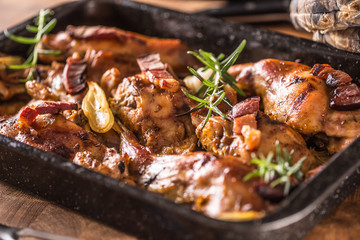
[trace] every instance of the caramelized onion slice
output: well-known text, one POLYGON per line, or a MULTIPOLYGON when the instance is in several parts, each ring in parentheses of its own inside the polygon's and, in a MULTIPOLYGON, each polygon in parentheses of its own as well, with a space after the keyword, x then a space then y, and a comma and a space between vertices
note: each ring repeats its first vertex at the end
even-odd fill
POLYGON ((98 84, 94 82, 88 82, 89 89, 83 100, 82 104, 82 108, 86 117, 88 118, 89 124, 92 130, 99 133, 104 133, 108 131, 113 127, 114 123, 114 118, 112 113, 109 107, 106 96, 104 92, 98 84))

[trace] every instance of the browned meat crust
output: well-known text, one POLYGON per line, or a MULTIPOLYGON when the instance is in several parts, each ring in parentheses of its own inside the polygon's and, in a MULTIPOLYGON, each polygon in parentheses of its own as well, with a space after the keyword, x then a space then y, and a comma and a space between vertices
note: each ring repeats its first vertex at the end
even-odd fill
POLYGON ((246 182, 243 181, 244 176, 254 170, 242 162, 237 158, 230 156, 223 157, 205 152, 196 152, 183 155, 164 156, 156 158, 152 164, 145 170, 145 174, 141 176, 139 182, 149 190, 163 194, 168 198, 178 203, 188 203, 194 210, 202 212, 211 217, 218 217, 222 214, 227 212, 242 211, 259 211, 264 210, 266 205, 263 199, 257 193, 255 189, 256 185, 254 180, 246 182))
POLYGON ((190 116, 177 117, 176 115, 184 112, 188 110, 188 106, 184 100, 184 95, 179 89, 175 92, 171 92, 163 89, 159 86, 152 83, 148 78, 146 74, 142 73, 125 79, 119 84, 114 96, 110 101, 110 105, 114 113, 119 117, 126 127, 130 129, 138 138, 141 144, 147 147, 154 153, 169 154, 177 154, 194 150, 197 141, 194 129, 191 123, 190 116))
POLYGON ((0 133, 24 143, 54 154, 59 155, 80 165, 111 176, 117 178, 124 178, 127 172, 121 172, 117 165, 123 160, 115 149, 106 147, 99 142, 91 132, 86 131, 74 123, 66 119, 61 115, 56 115, 47 114, 43 115, 39 115, 29 124, 24 123, 16 118, 11 118, 6 120, 2 120, 0 124, 0 133))
MULTIPOLYGON (((218 106, 229 119, 214 115, 203 125, 207 109, 202 109, 189 115, 178 116, 188 111, 192 101, 186 98, 182 92, 182 85, 172 70, 181 74, 187 71, 185 66, 194 65, 193 58, 186 54, 187 47, 178 40, 153 38, 109 27, 69 26, 65 32, 46 36, 42 40, 41 49, 62 50, 62 55, 40 55, 43 62, 52 62, 51 66, 37 66, 39 73, 38 81, 30 81, 25 84, 28 94, 35 100, 43 100, 39 102, 33 101, 16 116, 0 120, 0 133, 48 152, 59 155, 75 163, 116 178, 135 183, 140 187, 159 193, 176 202, 188 205, 193 209, 221 219, 224 215, 252 211, 258 213, 269 210, 270 201, 278 201, 284 197, 282 184, 274 188, 256 177, 244 182, 244 177, 255 169, 250 163, 253 153, 259 156, 274 152, 277 140, 281 148, 294 151, 292 165, 305 156, 306 160, 302 167, 304 173, 317 164, 301 135, 290 127, 309 137, 326 135, 329 152, 333 153, 344 147, 359 134, 360 110, 360 92, 350 76, 325 64, 319 64, 311 68, 301 64, 270 59, 231 67, 230 72, 237 78, 237 83, 247 94, 262 96, 249 98, 238 103, 236 93, 228 86, 224 86, 225 95, 234 106, 223 103, 218 106), (88 81, 98 82, 103 89, 117 118, 117 122, 110 131, 103 134, 92 133, 84 115, 79 107, 87 90, 88 81), (194 152, 197 141, 207 152, 200 151, 194 152), (263 103, 265 113, 259 111, 263 103)), ((26 75, 26 71, 11 72, 1 71, 0 76, 0 100, 10 99, 24 91, 24 84, 14 81, 26 75)), ((294 185, 299 184, 295 178, 290 180, 294 185)))
POLYGON ((117 55, 121 55, 130 57, 135 61, 137 57, 156 52, 160 54, 162 61, 167 63, 172 66, 175 72, 179 74, 187 72, 186 65, 194 66, 194 59, 190 56, 186 54, 187 47, 177 39, 164 39, 148 37, 143 35, 110 27, 100 26, 80 26, 76 27, 72 26, 68 26, 65 32, 61 32, 55 35, 46 35, 42 40, 41 49, 61 50, 63 54, 59 56, 41 55, 40 58, 44 62, 63 61, 77 51, 83 57, 88 49, 93 49, 96 51, 110 52, 117 55))
POLYGON ((234 66, 230 69, 231 74, 236 76, 239 86, 255 95, 259 95, 263 99, 264 110, 271 118, 285 123, 292 127, 297 131, 307 136, 313 136, 319 133, 325 133, 329 138, 330 143, 327 148, 331 154, 339 151, 344 148, 346 144, 339 145, 333 144, 335 139, 342 139, 348 144, 360 134, 360 109, 345 111, 340 111, 331 109, 330 102, 334 88, 329 85, 337 82, 345 84, 349 84, 348 78, 345 74, 341 74, 333 69, 327 72, 326 77, 318 76, 315 70, 305 65, 293 62, 283 61, 272 59, 265 59, 253 64, 240 65, 234 66), (327 86, 326 80, 331 72, 334 74, 329 78, 338 77, 342 79, 338 81, 330 80, 327 86))
MULTIPOLYGON (((212 116, 203 129, 201 129, 202 124, 199 125, 196 132, 200 142, 204 148, 208 151, 225 156, 230 155, 236 156, 242 159, 243 161, 248 162, 252 159, 251 154, 253 153, 266 156, 275 149, 276 143, 278 140, 281 147, 287 149, 289 152, 294 149, 293 163, 298 162, 303 156, 307 157, 302 169, 305 173, 309 168, 311 166, 316 166, 316 160, 307 147, 305 141, 301 135, 285 124, 280 122, 271 120, 268 116, 260 112, 256 118, 257 128, 260 132, 260 140, 258 145, 254 149, 249 149, 246 137, 242 134, 237 134, 234 130, 234 123, 219 116, 212 116)), ((196 117, 194 113, 192 118, 196 117)))
POLYGON ((119 123, 121 130, 121 154, 129 158, 129 172, 134 178, 138 185, 151 191, 163 194, 168 198, 176 202, 189 204, 193 210, 200 211, 212 217, 218 217, 226 212, 257 211, 265 210, 267 206, 266 202, 259 196, 256 190, 258 179, 254 179, 247 182, 243 181, 244 176, 254 170, 240 159, 232 156, 220 156, 206 152, 198 152, 186 153, 182 155, 167 155, 157 156, 153 155, 145 148, 138 143, 135 136, 120 123, 119 123))

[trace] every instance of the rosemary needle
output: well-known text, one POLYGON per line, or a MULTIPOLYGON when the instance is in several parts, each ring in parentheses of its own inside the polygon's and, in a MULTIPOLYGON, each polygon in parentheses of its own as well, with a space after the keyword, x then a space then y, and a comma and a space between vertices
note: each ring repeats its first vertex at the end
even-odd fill
POLYGON ((293 151, 289 152, 285 149, 281 149, 280 146, 279 141, 276 141, 276 153, 270 152, 266 157, 263 155, 257 156, 254 154, 252 155, 252 159, 250 163, 255 165, 258 168, 252 172, 248 174, 244 177, 244 181, 250 180, 255 177, 261 178, 265 183, 269 184, 273 188, 280 184, 284 184, 284 194, 285 196, 289 194, 291 186, 291 179, 294 178, 300 182, 304 180, 304 175, 300 168, 306 159, 306 157, 301 158, 298 162, 292 165, 292 159, 293 151))
POLYGON ((244 39, 235 50, 234 52, 224 59, 224 54, 220 54, 217 58, 211 53, 203 50, 199 50, 198 53, 191 51, 188 52, 200 61, 205 67, 203 71, 210 69, 212 72, 207 79, 203 78, 195 69, 188 67, 189 71, 202 82, 202 85, 195 95, 193 95, 182 89, 183 93, 189 98, 199 103, 198 105, 187 112, 177 116, 185 115, 198 110, 204 107, 208 109, 207 115, 203 124, 203 128, 210 118, 213 112, 227 119, 226 115, 217 106, 223 101, 231 107, 232 107, 231 103, 226 97, 223 87, 227 84, 235 90, 240 96, 246 97, 245 93, 236 85, 236 80, 227 71, 236 61, 246 44, 244 39))
POLYGON ((34 75, 36 71, 35 70, 38 60, 38 54, 46 54, 57 55, 61 54, 61 51, 43 50, 39 50, 37 46, 41 41, 43 35, 49 33, 55 26, 57 22, 55 18, 48 21, 48 20, 53 13, 50 9, 42 9, 39 13, 35 20, 35 26, 27 26, 26 28, 29 32, 36 33, 35 37, 31 38, 27 37, 17 36, 5 30, 4 33, 8 38, 16 42, 23 44, 31 45, 30 50, 31 48, 31 53, 25 62, 21 65, 12 65, 8 66, 9 69, 20 70, 29 68, 30 70, 26 79, 23 80, 24 82, 35 79, 34 75))

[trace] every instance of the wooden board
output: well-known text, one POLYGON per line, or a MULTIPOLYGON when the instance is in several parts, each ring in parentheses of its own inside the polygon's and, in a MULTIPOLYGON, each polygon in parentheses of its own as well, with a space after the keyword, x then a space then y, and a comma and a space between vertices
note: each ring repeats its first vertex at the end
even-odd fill
POLYGON ((97 222, 84 217, 58 206, 14 188, 1 182, 0 183, 0 222, 9 226, 28 227, 41 230, 89 240, 135 240, 135 238, 97 222))

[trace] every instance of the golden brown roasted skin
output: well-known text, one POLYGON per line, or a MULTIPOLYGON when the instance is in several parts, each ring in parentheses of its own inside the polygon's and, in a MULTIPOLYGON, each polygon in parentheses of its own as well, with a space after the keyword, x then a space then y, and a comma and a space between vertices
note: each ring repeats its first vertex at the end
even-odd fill
POLYGON ((155 158, 154 162, 146 169, 144 174, 139 178, 139 183, 151 191, 163 194, 166 197, 178 203, 188 203, 194 210, 202 212, 211 217, 218 217, 227 212, 244 211, 260 211, 265 209, 265 204, 263 199, 256 193, 254 180, 245 182, 243 180, 246 174, 250 173, 253 169, 242 162, 237 158, 230 156, 219 156, 206 152, 195 152, 182 155, 168 155, 155 158))
POLYGON ((119 117, 126 127, 136 135, 141 144, 145 146, 155 153, 160 154, 179 154, 185 152, 191 151, 195 148, 197 140, 194 127, 192 126, 190 116, 188 115, 180 117, 175 116, 188 110, 188 106, 184 100, 184 96, 179 88, 174 92, 163 89, 158 85, 151 82, 145 73, 141 73, 123 80, 119 85, 115 93, 114 97, 110 99, 110 107, 117 117, 119 117))
POLYGON ((331 89, 327 86, 325 80, 310 73, 311 67, 299 63, 269 59, 265 59, 253 64, 236 65, 229 69, 229 73, 236 77, 239 86, 249 92, 262 98, 265 112, 271 118, 286 123, 300 133, 306 136, 313 136, 320 133, 324 133, 330 139, 327 148, 330 153, 334 153, 339 151, 345 147, 360 134, 360 110, 342 111, 338 111, 330 108, 331 89))
POLYGON ((75 163, 113 177, 118 178, 124 178, 127 172, 121 172, 118 167, 119 162, 124 161, 114 148, 108 148, 99 142, 91 132, 86 131, 74 123, 66 119, 61 115, 56 115, 46 114, 44 115, 38 115, 33 123, 30 125, 25 124, 17 120, 17 117, 2 120, 0 126, 0 133, 24 143, 51 153, 59 155, 75 163))
POLYGON ((82 92, 76 95, 72 95, 68 94, 65 88, 64 83, 65 82, 64 75, 64 64, 56 62, 53 62, 52 65, 47 67, 47 74, 42 78, 40 82, 33 80, 26 82, 25 86, 28 94, 35 100, 40 100, 63 101, 78 102, 81 106, 81 102, 86 92, 82 92))
MULTIPOLYGON (((87 88, 76 94, 68 94, 65 87, 64 64, 54 62, 51 67, 49 65, 47 77, 39 82, 35 80, 29 81, 25 84, 27 92, 34 100, 46 100, 57 101, 76 102, 80 108, 84 96, 87 92, 87 88)), ((121 74, 117 68, 112 68, 107 71, 106 72, 105 67, 98 68, 99 66, 92 65, 92 60, 86 64, 88 64, 86 76, 85 75, 86 81, 93 81, 95 75, 103 71, 105 72, 97 81, 104 91, 107 97, 110 96, 111 91, 115 90, 121 79, 121 74)), ((98 140, 103 144, 109 147, 114 147, 118 150, 119 142, 119 136, 111 129, 108 133, 102 134, 94 132, 98 140)), ((65 112, 63 113, 65 117, 85 129, 90 130, 88 122, 81 109, 77 111, 65 112)))
POLYGON ((163 194, 168 198, 176 202, 188 204, 192 209, 202 212, 211 217, 222 217, 224 213, 233 212, 264 211, 267 206, 262 198, 257 194, 256 187, 257 179, 245 182, 243 180, 244 176, 254 170, 246 164, 241 159, 231 156, 219 156, 212 153, 204 152, 196 152, 186 153, 182 155, 167 155, 157 156, 153 155, 145 148, 138 143, 136 137, 120 123, 121 128, 121 145, 120 150, 123 155, 129 158, 129 172, 138 185, 151 191, 163 194))
MULTIPOLYGON (((129 59, 117 56, 110 52, 106 52, 100 51, 90 50, 86 52, 84 59, 86 65, 86 69, 84 73, 84 78, 86 82, 93 81, 98 83, 106 91, 106 95, 109 96, 111 91, 117 87, 117 84, 123 77, 133 75, 140 71, 136 63, 136 59, 129 59)), ((27 82, 26 87, 27 93, 33 98, 37 100, 53 100, 72 101, 81 103, 82 98, 84 97, 85 91, 82 91, 77 94, 68 94, 65 87, 66 79, 64 75, 64 69, 66 65, 54 61, 47 69, 48 74, 39 82, 35 80, 27 82)))
MULTIPOLYGON (((41 83, 35 80, 33 80, 26 82, 25 85, 27 93, 34 99, 37 100, 48 100, 55 101, 59 100, 62 94, 60 94, 52 89, 52 88, 43 83, 41 83)), ((67 94, 65 93, 65 91, 63 95, 67 94)))
MULTIPOLYGON (((252 158, 250 154, 255 153, 258 157, 260 154, 267 156, 270 152, 274 152, 276 148, 276 141, 278 141, 282 149, 286 149, 290 152, 292 150, 294 151, 292 163, 295 163, 305 156, 307 158, 302 166, 302 170, 305 172, 312 166, 316 166, 316 160, 307 147, 305 142, 302 136, 284 123, 272 120, 263 113, 259 112, 256 118, 257 124, 257 128, 260 132, 260 141, 256 148, 252 149, 248 149, 246 140, 245 140, 243 135, 234 133, 233 128, 234 123, 219 116, 212 116, 202 130, 202 124, 199 124, 196 130, 197 135, 202 146, 208 151, 224 156, 229 155, 236 156, 249 163, 252 158)), ((191 117, 194 119, 200 116, 193 113, 191 117)))
POLYGON ((119 78, 127 77, 135 74, 139 72, 139 69, 136 62, 135 58, 131 56, 126 56, 119 54, 114 53, 110 51, 104 51, 102 50, 98 51, 91 49, 86 51, 84 59, 87 61, 86 80, 89 81, 93 81, 99 83, 104 73, 110 69, 115 68, 119 71, 119 78))
POLYGON ((83 57, 86 51, 90 49, 97 51, 110 52, 118 56, 123 56, 128 59, 136 60, 136 58, 141 56, 156 52, 160 53, 162 60, 172 66, 175 72, 179 74, 184 73, 188 73, 186 66, 190 65, 194 65, 194 59, 185 52, 189 49, 180 41, 176 39, 163 39, 150 37, 135 33, 111 27, 99 26, 80 26, 76 27, 72 26, 68 26, 65 32, 61 32, 57 34, 44 36, 41 43, 40 48, 45 49, 59 50, 63 52, 60 56, 40 55, 40 59, 45 62, 58 61, 63 61, 75 52, 79 53, 83 57))

